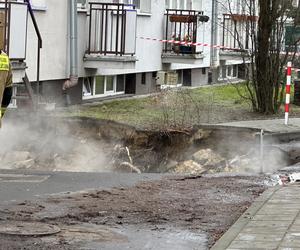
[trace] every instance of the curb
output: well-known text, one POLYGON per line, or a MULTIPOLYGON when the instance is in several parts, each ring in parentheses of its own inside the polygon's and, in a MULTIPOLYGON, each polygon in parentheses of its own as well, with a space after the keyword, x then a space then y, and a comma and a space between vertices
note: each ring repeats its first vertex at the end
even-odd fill
POLYGON ((233 240, 235 239, 242 230, 251 220, 254 216, 263 206, 273 195, 274 193, 275 192, 281 188, 280 186, 276 186, 269 189, 264 192, 261 196, 257 198, 254 202, 244 213, 229 229, 214 245, 211 249, 212 250, 223 250, 228 248, 233 240))

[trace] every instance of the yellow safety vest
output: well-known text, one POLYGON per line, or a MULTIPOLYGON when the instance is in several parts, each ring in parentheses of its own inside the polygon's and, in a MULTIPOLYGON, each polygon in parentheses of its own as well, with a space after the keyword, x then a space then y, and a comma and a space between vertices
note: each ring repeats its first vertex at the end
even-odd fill
MULTIPOLYGON (((5 72, 3 71, 9 72, 10 70, 10 61, 9 56, 2 52, 3 53, 1 53, 0 51, 0 72, 5 72)), ((1 102, 0 103, 0 129, 1 127, 1 119, 3 116, 6 110, 6 109, 1 107, 1 102)), ((0 87, 1 93, 7 86, 5 86, 5 83, 0 83, 0 87)), ((1 81, 5 79, 1 77, 1 81)), ((2 101, 2 97, 1 95, 0 100, 1 101, 2 101)), ((7 77, 6 75, 5 77, 7 77)))
POLYGON ((0 71, 9 71, 10 64, 9 57, 5 54, 0 54, 0 71))

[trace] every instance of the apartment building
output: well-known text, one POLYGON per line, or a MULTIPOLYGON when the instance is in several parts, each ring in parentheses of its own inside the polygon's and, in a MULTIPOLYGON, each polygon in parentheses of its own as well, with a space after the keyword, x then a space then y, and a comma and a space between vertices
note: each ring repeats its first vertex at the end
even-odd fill
POLYGON ((216 43, 225 47, 217 50, 214 54, 215 55, 212 61, 212 65, 215 70, 214 71, 215 81, 225 81, 239 79, 244 79, 246 76, 246 71, 245 67, 250 63, 250 57, 245 56, 246 52, 253 49, 253 41, 251 37, 256 31, 258 18, 258 4, 256 0, 237 0, 233 1, 216 1, 219 3, 215 6, 215 30, 212 36, 216 36, 216 43))
POLYGON ((189 0, 167 0, 163 1, 155 0, 77 0, 74 12, 74 0, 8 0, 0 2, 0 9, 7 10, 2 12, 5 17, 7 27, 4 35, 7 49, 14 65, 14 82, 18 83, 24 80, 25 72, 35 89, 41 96, 40 101, 47 102, 62 103, 67 102, 73 104, 84 101, 114 96, 147 94, 167 87, 186 86, 196 87, 222 80, 242 77, 239 66, 244 62, 236 51, 227 51, 213 48, 207 45, 213 44, 235 46, 230 39, 235 36, 229 31, 226 35, 218 22, 226 15, 217 1, 189 0), (176 43, 166 43, 158 39, 178 41, 176 43), (194 46, 190 43, 200 43, 207 46, 194 46), (33 10, 28 12, 28 6, 33 10))

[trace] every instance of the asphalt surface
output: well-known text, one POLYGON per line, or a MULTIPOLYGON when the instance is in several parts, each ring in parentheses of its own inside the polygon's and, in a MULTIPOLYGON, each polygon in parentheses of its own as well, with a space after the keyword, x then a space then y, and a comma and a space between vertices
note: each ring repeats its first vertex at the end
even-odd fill
POLYGON ((0 203, 7 203, 13 201, 33 200, 45 196, 54 194, 83 191, 97 189, 109 189, 115 187, 129 187, 143 181, 148 181, 160 179, 162 175, 156 174, 139 174, 99 173, 84 173, 48 172, 26 171, 18 171, 0 170, 0 203))

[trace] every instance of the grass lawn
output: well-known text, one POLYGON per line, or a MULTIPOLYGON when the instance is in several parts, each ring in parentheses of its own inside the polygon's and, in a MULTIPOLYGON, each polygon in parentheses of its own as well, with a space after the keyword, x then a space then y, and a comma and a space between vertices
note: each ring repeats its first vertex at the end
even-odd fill
MULTIPOLYGON (((185 127, 203 123, 216 123, 240 120, 263 119, 273 118, 277 116, 266 117, 252 112, 250 102, 240 95, 246 96, 247 92, 244 84, 230 85, 217 85, 209 86, 193 89, 168 90, 148 97, 136 97, 128 99, 114 100, 96 104, 87 104, 73 107, 67 111, 67 116, 76 116, 111 120, 136 126, 146 128, 179 127, 185 127)), ((296 106, 292 108, 292 113, 297 114, 300 112, 300 108, 296 106)))

